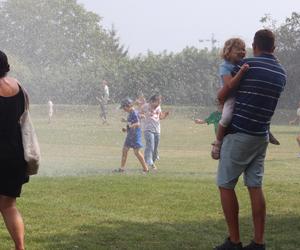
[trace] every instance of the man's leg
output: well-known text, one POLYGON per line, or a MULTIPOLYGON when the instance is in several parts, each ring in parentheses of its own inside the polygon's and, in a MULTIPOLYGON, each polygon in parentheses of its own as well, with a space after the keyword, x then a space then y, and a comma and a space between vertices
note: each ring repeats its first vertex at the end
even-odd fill
POLYGON ((254 228, 254 242, 258 244, 264 244, 264 231, 265 227, 266 209, 266 205, 264 195, 261 187, 254 188, 248 187, 251 203, 252 208, 252 212, 254 228))
POLYGON ((100 117, 104 123, 106 120, 106 115, 105 106, 103 102, 100 102, 100 117))
POLYGON ((220 187, 219 186, 221 202, 223 210, 224 215, 227 223, 229 233, 230 241, 234 243, 240 243, 239 224, 238 213, 239 215, 239 206, 235 191, 234 189, 227 189, 220 187))

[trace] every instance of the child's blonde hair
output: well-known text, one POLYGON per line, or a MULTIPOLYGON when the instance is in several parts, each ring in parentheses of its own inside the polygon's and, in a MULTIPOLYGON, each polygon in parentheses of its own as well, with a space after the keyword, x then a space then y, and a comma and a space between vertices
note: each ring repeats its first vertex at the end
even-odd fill
POLYGON ((233 49, 239 49, 237 50, 244 49, 245 49, 245 43, 242 39, 238 38, 230 38, 232 39, 228 39, 224 44, 224 45, 223 49, 221 53, 221 57, 226 60, 229 60, 229 56, 233 49))

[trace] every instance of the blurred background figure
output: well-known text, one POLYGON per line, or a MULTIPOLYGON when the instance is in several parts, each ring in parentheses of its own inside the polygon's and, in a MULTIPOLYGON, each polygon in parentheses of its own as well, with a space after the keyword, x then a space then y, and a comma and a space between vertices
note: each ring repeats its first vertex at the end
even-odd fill
POLYGON ((137 112, 138 111, 140 112, 142 107, 146 102, 145 96, 144 95, 142 91, 140 89, 137 94, 137 99, 135 100, 135 104, 137 108, 137 112))
MULTIPOLYGON (((294 119, 290 121, 289 120, 289 125, 300 125, 300 103, 299 101, 297 112, 296 110, 296 115, 295 119, 294 119)), ((300 132, 296 138, 296 140, 300 148, 300 132)), ((300 151, 298 154, 298 158, 300 158, 300 151)))
POLYGON ((51 123, 52 118, 53 114, 53 106, 54 106, 52 101, 49 99, 48 104, 48 123, 51 123))
POLYGON ((103 124, 108 124, 107 119, 107 106, 109 99, 109 89, 108 84, 106 80, 102 80, 101 87, 101 94, 100 98, 98 97, 96 97, 100 104, 100 116, 103 122, 103 124))

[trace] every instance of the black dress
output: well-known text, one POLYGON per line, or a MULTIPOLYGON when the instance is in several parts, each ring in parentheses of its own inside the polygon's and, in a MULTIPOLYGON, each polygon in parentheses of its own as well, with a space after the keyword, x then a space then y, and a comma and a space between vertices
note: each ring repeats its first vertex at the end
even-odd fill
POLYGON ((24 154, 22 141, 21 132, 19 121, 20 117, 24 111, 24 97, 21 88, 18 93, 14 96, 10 97, 6 97, 0 96, 0 195, 3 195, 11 197, 19 197, 21 193, 22 185, 30 180, 26 173, 26 163, 24 158, 24 154))

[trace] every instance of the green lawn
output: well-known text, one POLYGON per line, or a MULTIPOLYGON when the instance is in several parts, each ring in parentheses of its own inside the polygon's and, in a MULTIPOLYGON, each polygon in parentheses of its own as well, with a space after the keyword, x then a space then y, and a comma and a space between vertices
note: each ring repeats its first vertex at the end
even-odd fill
MULTIPOLYGON (((210 250, 226 237, 226 227, 221 210, 217 188, 215 184, 215 175, 217 162, 210 159, 210 143, 214 140, 213 127, 194 125, 191 118, 198 114, 205 116, 210 110, 202 108, 171 108, 172 114, 170 118, 162 122, 162 133, 160 149, 159 171, 145 176, 140 173, 141 168, 131 152, 128 161, 128 171, 124 174, 113 174, 112 170, 119 166, 121 150, 125 135, 121 132, 122 124, 119 120, 124 114, 114 106, 110 107, 111 112, 110 125, 102 125, 98 118, 97 107, 79 106, 57 106, 54 120, 51 124, 47 124, 47 111, 45 106, 32 106, 32 112, 41 147, 43 160, 39 176, 33 177, 29 183, 24 186, 23 195, 17 202, 26 223, 26 244, 28 250, 57 249, 65 250, 72 249, 190 249, 210 250)), ((291 126, 272 126, 272 131, 281 142, 281 146, 270 146, 266 161, 265 188, 268 216, 267 220, 266 239, 269 250, 294 250, 300 247, 300 160, 296 157, 299 150, 295 140, 296 134, 300 131, 299 127, 291 126)), ((252 228, 248 195, 241 181, 236 189, 240 200, 241 232, 243 242, 248 243, 252 236, 252 228)), ((12 249, 13 246, 1 220, 0 225, 0 250, 12 249)))

